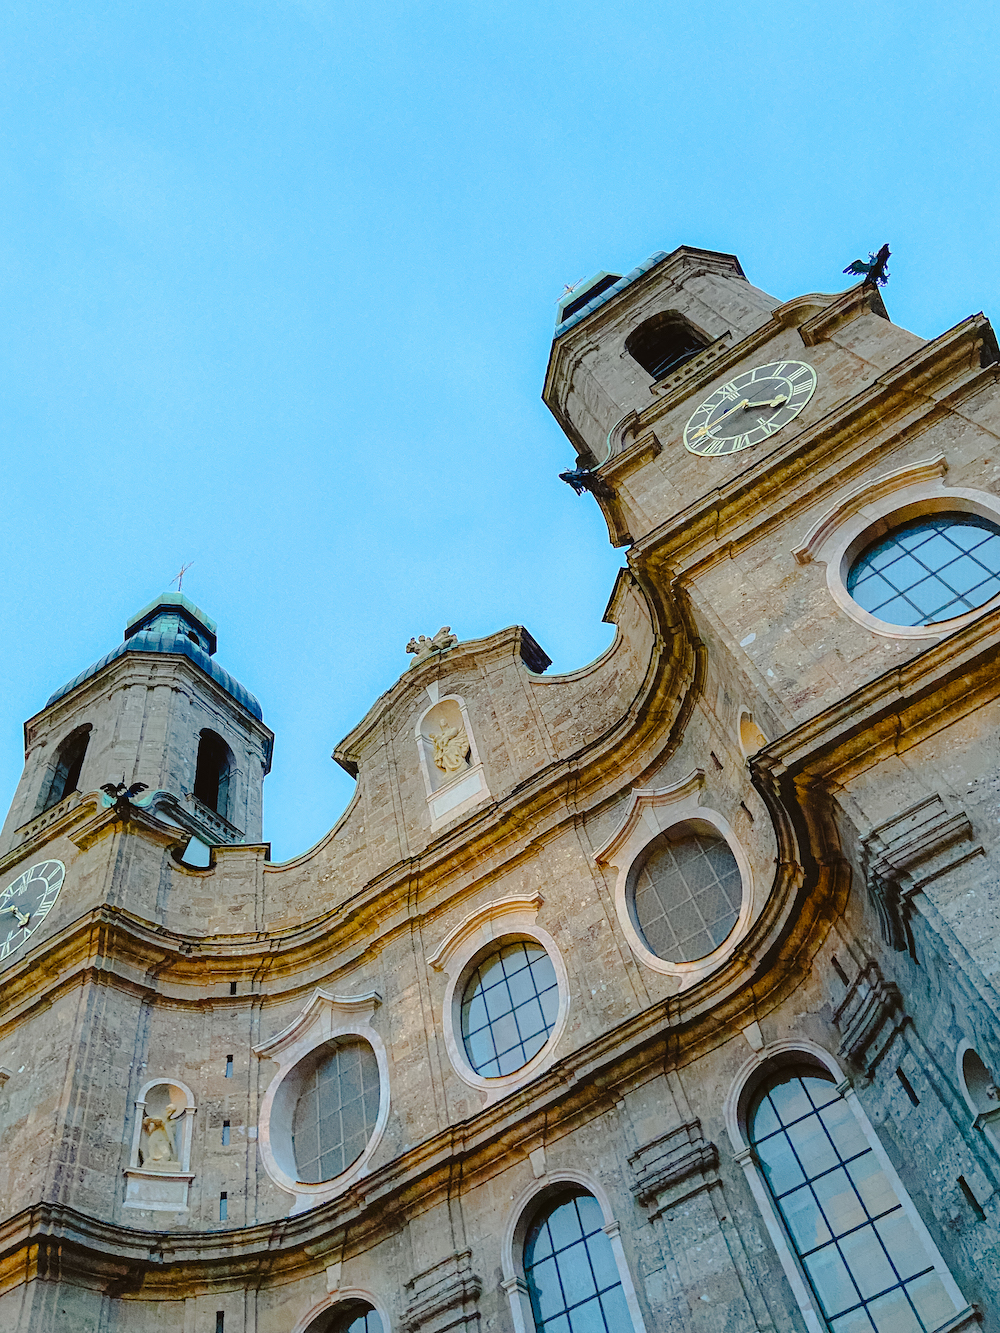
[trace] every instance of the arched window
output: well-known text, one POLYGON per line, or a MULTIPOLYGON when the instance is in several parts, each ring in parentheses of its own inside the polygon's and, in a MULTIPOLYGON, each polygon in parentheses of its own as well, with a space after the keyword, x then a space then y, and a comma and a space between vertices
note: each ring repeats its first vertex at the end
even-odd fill
POLYGON ((224 818, 228 818, 229 785, 233 756, 228 746, 221 736, 209 729, 203 729, 200 735, 194 789, 194 796, 206 806, 224 818))
POLYGON ((900 525, 871 544, 854 561, 847 577, 847 590, 861 608, 884 622, 905 627, 932 625, 962 615, 983 605, 1000 591, 1000 525, 976 514, 943 512, 924 516, 900 525))
POLYGON ((63 740, 56 753, 56 760, 41 807, 41 811, 48 810, 77 788, 90 736, 91 726, 87 724, 76 729, 63 740))
POLYGON ((625 344, 626 351, 658 382, 701 351, 709 343, 683 316, 675 312, 662 312, 646 320, 627 337, 625 344))
POLYGON ((596 1198, 585 1191, 571 1189, 548 1199, 529 1227, 524 1245, 523 1266, 536 1333, 617 1333, 634 1327, 610 1239, 605 1231, 602 1210, 596 1198))
POLYGON ((367 1302, 360 1300, 349 1300, 339 1302, 316 1318, 308 1327, 305 1333, 385 1333, 383 1322, 375 1309, 367 1302))
POLYGON ((801 1064, 781 1067, 759 1086, 749 1105, 747 1133, 770 1196, 777 1209, 808 1282, 832 1333, 931 1333, 955 1317, 957 1290, 884 1156, 826 1068, 801 1064))

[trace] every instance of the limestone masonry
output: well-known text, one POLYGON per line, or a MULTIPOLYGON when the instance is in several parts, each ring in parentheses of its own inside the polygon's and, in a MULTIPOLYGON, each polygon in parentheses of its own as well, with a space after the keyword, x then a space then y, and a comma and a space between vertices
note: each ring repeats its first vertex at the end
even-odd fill
POLYGON ((56 693, 25 725, 25 767, 0 838, 0 1333, 812 1333, 1000 1332, 1000 485, 1000 353, 982 313, 927 342, 891 323, 876 284, 781 303, 749 283, 735 257, 681 246, 622 275, 602 273, 562 299, 543 397, 578 454, 565 503, 598 503, 627 563, 609 597, 614 644, 589 667, 560 676, 524 627, 469 642, 426 625, 410 665, 333 754, 358 784, 348 810, 316 848, 278 865, 261 839, 261 793, 273 740, 256 699, 216 661, 216 625, 184 595, 167 593, 133 617, 118 648, 56 693))

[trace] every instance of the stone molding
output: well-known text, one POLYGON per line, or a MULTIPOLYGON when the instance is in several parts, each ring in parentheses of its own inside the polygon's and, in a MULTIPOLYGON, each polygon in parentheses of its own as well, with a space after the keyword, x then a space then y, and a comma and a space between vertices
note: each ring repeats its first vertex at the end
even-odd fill
POLYGON ((894 470, 853 489, 814 522, 803 542, 791 552, 798 564, 825 563, 827 589, 835 605, 858 624, 873 633, 899 640, 939 639, 952 634, 958 628, 980 617, 992 605, 1000 605, 1000 596, 991 597, 984 605, 934 624, 898 625, 879 619, 856 602, 847 587, 849 572, 856 558, 873 542, 899 524, 924 516, 957 511, 1000 523, 1000 498, 985 490, 947 486, 942 478, 948 466, 943 454, 894 470))
POLYGON ((877 962, 872 960, 862 969, 849 987, 845 998, 834 1012, 833 1020, 843 1036, 837 1054, 863 1069, 869 1079, 895 1037, 909 1020, 904 1010, 901 994, 895 983, 885 981, 877 962))
POLYGON ((471 1269, 471 1251, 467 1249, 453 1254, 410 1279, 405 1285, 406 1308, 399 1325, 403 1333, 444 1333, 452 1329, 475 1333, 480 1324, 479 1299, 482 1292, 482 1281, 471 1269))
POLYGON ((670 1130, 644 1145, 628 1157, 634 1178, 631 1185, 631 1191, 641 1205, 652 1209, 649 1216, 651 1221, 695 1194, 721 1184, 717 1170, 719 1158, 717 1146, 703 1136, 700 1121, 695 1119, 670 1130))
POLYGON ((912 945, 905 915, 905 902, 928 883, 978 855, 986 855, 983 846, 975 840, 975 833, 968 815, 955 798, 934 793, 875 828, 860 841, 869 896, 878 915, 883 941, 898 951, 912 945))
POLYGON ((876 477, 849 491, 832 507, 815 521, 798 547, 791 552, 798 564, 808 564, 821 557, 819 553, 838 526, 871 504, 908 487, 941 479, 947 473, 947 460, 943 454, 938 454, 929 459, 900 467, 876 477))

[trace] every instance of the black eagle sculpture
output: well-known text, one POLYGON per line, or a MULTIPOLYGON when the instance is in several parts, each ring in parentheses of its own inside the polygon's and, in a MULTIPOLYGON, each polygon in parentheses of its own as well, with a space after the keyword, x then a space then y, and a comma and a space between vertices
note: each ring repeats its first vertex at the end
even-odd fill
POLYGON ((870 252, 868 261, 859 259, 852 262, 843 272, 852 275, 862 276, 865 284, 876 286, 884 286, 890 276, 886 268, 887 263, 891 253, 888 244, 884 244, 876 255, 870 252))
POLYGON ((114 808, 117 816, 123 819, 128 818, 131 810, 131 800, 149 787, 146 783, 136 782, 126 788, 124 777, 119 784, 106 783, 101 785, 101 790, 114 800, 114 808))
POLYGON ((558 473, 559 478, 572 487, 576 494, 580 495, 588 491, 598 497, 608 497, 609 489, 606 482, 600 477, 587 468, 574 469, 558 473))

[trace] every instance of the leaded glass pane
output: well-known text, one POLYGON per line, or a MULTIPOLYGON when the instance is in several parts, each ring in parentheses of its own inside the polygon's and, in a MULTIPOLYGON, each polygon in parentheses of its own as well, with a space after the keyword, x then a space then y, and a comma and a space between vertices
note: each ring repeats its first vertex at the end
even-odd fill
POLYGON ((597 1201, 589 1194, 563 1195, 533 1223, 524 1248, 524 1269, 537 1333, 621 1333, 632 1326, 611 1244, 603 1229, 603 1218, 597 1201))
POLYGON ((378 1067, 374 1052, 367 1042, 359 1039, 343 1041, 327 1048, 306 1067, 293 1117, 293 1149, 298 1179, 307 1183, 317 1183, 334 1178, 348 1168, 363 1152, 377 1121, 380 1091, 378 1067))
POLYGON ((633 877, 629 897, 634 923, 648 947, 658 957, 670 962, 693 961, 711 952, 728 937, 738 917, 742 899, 742 879, 735 859, 724 838, 678 829, 661 834, 654 840, 633 877))
POLYGON ((905 627, 932 624, 955 617, 984 604, 1000 592, 1000 525, 976 516, 952 513, 926 517, 901 526, 866 550, 855 562, 848 577, 847 588, 858 604, 883 621, 905 627))
POLYGON ((372 1307, 352 1302, 348 1307, 335 1309, 331 1322, 317 1322, 310 1326, 309 1333, 315 1328, 317 1333, 383 1333, 383 1325, 380 1317, 372 1307))
POLYGON ((483 1077, 503 1076, 523 1067, 544 1045, 554 1025, 558 1009, 558 986, 553 964, 545 950, 533 941, 519 941, 501 946, 476 967, 467 985, 461 1007, 462 1033, 467 1056, 474 1070, 483 1077))
POLYGON ((831 1080, 803 1069, 783 1071, 759 1092, 750 1122, 750 1136, 764 1175, 832 1333, 931 1333, 956 1312, 928 1253, 850 1109, 831 1080))

